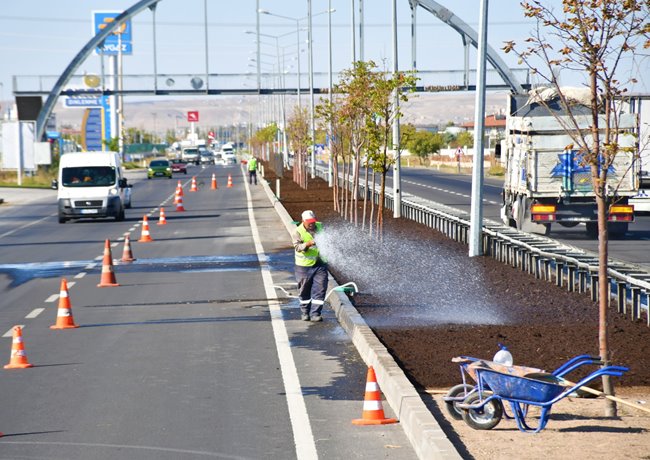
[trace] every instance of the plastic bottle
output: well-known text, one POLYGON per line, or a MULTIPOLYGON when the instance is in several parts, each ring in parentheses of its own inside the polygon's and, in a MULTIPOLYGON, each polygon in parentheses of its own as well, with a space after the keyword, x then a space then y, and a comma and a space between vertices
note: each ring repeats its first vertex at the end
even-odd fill
POLYGON ((493 362, 504 365, 509 367, 513 365, 513 359, 512 354, 508 351, 507 347, 499 343, 500 350, 495 354, 493 358, 493 362))

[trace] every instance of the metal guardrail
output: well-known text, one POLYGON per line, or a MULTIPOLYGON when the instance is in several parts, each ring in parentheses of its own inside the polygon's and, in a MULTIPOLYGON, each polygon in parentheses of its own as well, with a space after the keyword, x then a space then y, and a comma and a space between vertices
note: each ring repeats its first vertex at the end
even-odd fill
MULTIPOLYGON (((553 239, 520 231, 496 221, 484 219, 482 234, 483 253, 511 266, 526 271, 536 277, 566 288, 569 292, 589 293, 592 300, 597 302, 599 289, 598 268, 598 255, 559 242, 553 239)), ((608 282, 610 286, 609 302, 615 299, 617 311, 622 314, 629 315, 631 320, 642 320, 642 312, 645 312, 647 326, 650 327, 650 271, 644 268, 616 260, 609 259, 608 282)), ((401 216, 441 232, 449 238, 468 245, 470 214, 457 209, 412 195, 403 192, 401 203, 401 216)), ((386 187, 384 207, 394 210, 394 202, 391 188, 386 187)), ((316 167, 316 175, 324 180, 328 181, 328 170, 316 167)), ((379 201, 379 189, 369 190, 369 196, 377 205, 379 201)), ((364 184, 359 184, 359 193, 361 197, 367 192, 364 184)))

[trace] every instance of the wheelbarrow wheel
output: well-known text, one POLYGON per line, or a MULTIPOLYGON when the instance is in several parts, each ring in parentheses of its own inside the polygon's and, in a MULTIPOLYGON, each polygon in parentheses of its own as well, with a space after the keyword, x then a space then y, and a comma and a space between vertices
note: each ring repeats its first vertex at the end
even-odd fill
POLYGON ((472 391, 474 387, 468 384, 458 384, 450 389, 446 394, 444 398, 460 398, 455 401, 453 400, 445 400, 445 404, 447 412, 453 419, 458 420, 462 420, 463 416, 463 410, 457 407, 456 404, 463 401, 468 394, 472 391))
MULTIPOLYGON (((495 399, 492 399, 478 409, 464 409, 462 415, 463 420, 472 428, 476 430, 489 430, 495 427, 501 421, 503 414, 503 407, 500 401, 495 399)), ((480 399, 480 394, 477 392, 469 395, 462 403, 469 405, 478 403, 480 399)), ((483 392, 484 398, 487 392, 483 392)))

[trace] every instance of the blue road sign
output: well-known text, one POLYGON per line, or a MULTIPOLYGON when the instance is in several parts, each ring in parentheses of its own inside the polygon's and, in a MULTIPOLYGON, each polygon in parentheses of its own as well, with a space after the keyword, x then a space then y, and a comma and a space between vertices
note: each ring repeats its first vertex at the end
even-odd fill
MULTIPOLYGON (((131 55, 133 51, 132 44, 132 24, 129 18, 116 30, 107 37, 104 42, 103 47, 98 47, 94 50, 96 54, 113 55, 117 55, 120 42, 121 41, 122 55, 131 55)), ((113 22, 115 18, 121 14, 121 11, 93 11, 93 33, 96 35, 107 26, 113 22)))

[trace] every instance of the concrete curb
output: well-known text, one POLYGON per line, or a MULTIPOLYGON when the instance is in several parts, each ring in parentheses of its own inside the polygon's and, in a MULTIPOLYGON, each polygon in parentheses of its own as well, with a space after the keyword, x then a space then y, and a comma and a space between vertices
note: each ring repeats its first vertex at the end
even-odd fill
MULTIPOLYGON (((369 366, 373 366, 381 389, 400 422, 419 459, 462 459, 404 373, 343 292, 333 291, 328 300, 340 324, 350 337, 362 358, 369 366)), ((284 207, 271 190, 266 180, 262 179, 260 182, 290 235, 295 226, 292 219, 284 207)), ((335 288, 336 283, 330 276, 330 281, 335 288)))

